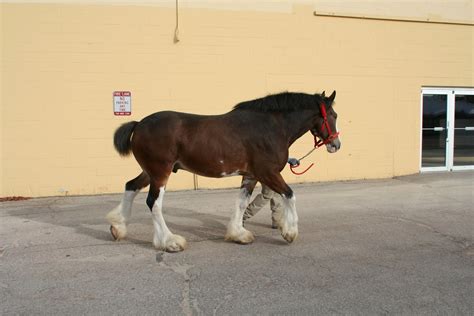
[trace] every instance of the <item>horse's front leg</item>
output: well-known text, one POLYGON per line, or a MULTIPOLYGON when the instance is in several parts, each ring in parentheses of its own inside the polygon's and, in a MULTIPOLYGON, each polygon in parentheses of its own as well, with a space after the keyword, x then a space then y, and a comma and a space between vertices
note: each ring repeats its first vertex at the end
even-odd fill
POLYGON ((283 194, 284 207, 283 214, 277 218, 277 224, 280 230, 283 237, 287 242, 292 243, 298 236, 298 216, 296 211, 295 198, 293 191, 289 187, 289 192, 283 194))
POLYGON ((243 177, 241 186, 239 196, 236 202, 235 212, 233 214, 227 227, 227 231, 225 236, 225 240, 232 241, 242 244, 248 244, 254 241, 254 235, 243 227, 243 216, 246 209, 250 201, 250 198, 255 187, 257 182, 255 179, 247 177, 243 177))
POLYGON ((292 190, 286 183, 279 173, 266 176, 261 181, 271 188, 274 191, 282 195, 284 206, 283 213, 277 214, 275 219, 280 230, 282 236, 287 242, 292 243, 298 236, 298 216, 296 210, 295 200, 295 196, 292 190))

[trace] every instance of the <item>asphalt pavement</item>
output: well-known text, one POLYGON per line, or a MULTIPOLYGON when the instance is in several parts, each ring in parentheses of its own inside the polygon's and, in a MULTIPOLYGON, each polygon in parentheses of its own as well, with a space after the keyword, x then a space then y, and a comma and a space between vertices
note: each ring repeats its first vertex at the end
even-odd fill
POLYGON ((226 226, 238 195, 238 189, 167 192, 164 198, 164 212, 169 228, 187 239, 189 247, 184 252, 172 254, 155 250, 152 246, 152 221, 145 202, 146 194, 140 194, 135 201, 127 239, 119 242, 112 241, 105 215, 120 202, 121 195, 40 198, 0 203, 0 315, 173 315, 377 315, 381 314, 430 315, 474 315, 474 171, 463 172, 427 173, 391 179, 318 183, 293 185, 299 217, 299 237, 292 245, 287 244, 276 230, 271 229, 270 209, 266 207, 246 224, 246 228, 254 232, 257 238, 251 245, 240 245, 224 241, 226 226))

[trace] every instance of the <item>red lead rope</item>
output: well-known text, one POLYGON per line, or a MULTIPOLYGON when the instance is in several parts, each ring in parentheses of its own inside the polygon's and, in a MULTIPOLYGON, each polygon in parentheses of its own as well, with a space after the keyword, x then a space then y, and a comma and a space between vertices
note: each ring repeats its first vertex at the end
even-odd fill
POLYGON ((301 175, 307 172, 314 164, 315 163, 311 163, 308 168, 301 172, 297 172, 293 170, 298 167, 299 167, 299 164, 294 166, 292 165, 290 165, 290 170, 291 170, 293 174, 297 175, 301 175))
POLYGON ((339 136, 339 132, 333 133, 329 125, 327 118, 327 114, 325 106, 322 102, 320 108, 321 114, 323 118, 323 123, 321 127, 321 133, 326 128, 329 136, 324 140, 322 139, 318 140, 316 136, 314 136, 314 147, 308 153, 298 160, 298 163, 295 165, 290 164, 290 169, 294 175, 301 175, 305 173, 312 167, 313 167, 314 163, 311 163, 308 168, 301 172, 296 172, 294 169, 300 166, 299 162, 308 156, 316 149, 322 146, 331 142, 339 136))

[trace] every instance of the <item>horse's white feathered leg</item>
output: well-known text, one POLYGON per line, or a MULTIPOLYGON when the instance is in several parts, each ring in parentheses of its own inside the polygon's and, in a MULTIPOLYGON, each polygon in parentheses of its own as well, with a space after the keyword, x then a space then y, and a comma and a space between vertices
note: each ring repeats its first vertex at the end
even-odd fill
POLYGON ((246 209, 250 201, 250 194, 246 187, 242 187, 240 191, 239 197, 236 202, 235 212, 233 214, 227 227, 227 231, 225 237, 226 240, 235 242, 243 244, 247 244, 254 241, 254 235, 243 227, 243 216, 246 209))
POLYGON ((185 238, 179 235, 171 233, 171 232, 167 226, 162 213, 162 207, 164 194, 165 192, 164 187, 160 187, 158 197, 155 201, 152 208, 152 213, 154 229, 154 235, 153 244, 157 249, 164 250, 170 252, 176 252, 181 251, 185 249, 187 245, 185 238))
POLYGON ((295 197, 293 193, 290 198, 282 195, 284 203, 284 210, 282 215, 277 219, 278 225, 281 231, 281 234, 286 241, 290 243, 296 239, 298 235, 298 216, 296 210, 295 201, 295 197))
POLYGON ((106 217, 111 225, 110 229, 113 236, 115 240, 119 240, 124 238, 127 233, 127 221, 130 220, 133 201, 137 194, 138 194, 139 190, 135 191, 128 191, 126 190, 123 195, 121 203, 118 206, 108 213, 106 217))

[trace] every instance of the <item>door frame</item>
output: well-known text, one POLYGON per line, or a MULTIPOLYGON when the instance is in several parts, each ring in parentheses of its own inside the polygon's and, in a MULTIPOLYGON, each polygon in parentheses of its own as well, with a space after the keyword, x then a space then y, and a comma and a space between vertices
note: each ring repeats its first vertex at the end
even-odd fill
POLYGON ((474 88, 436 87, 422 87, 421 91, 420 110, 420 146, 419 167, 421 172, 438 171, 467 170, 474 170, 474 165, 464 166, 453 166, 454 158, 454 150, 455 106, 455 99, 456 95, 474 95, 474 88), (446 151, 445 153, 446 157, 446 162, 445 166, 435 167, 422 167, 423 136, 423 94, 446 95, 447 97, 447 128, 446 151))

